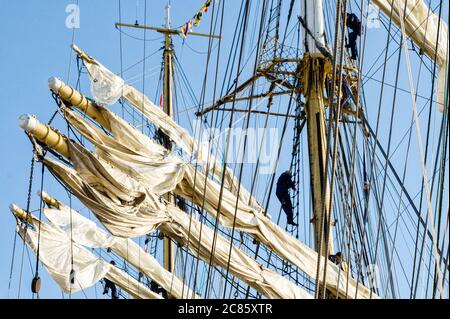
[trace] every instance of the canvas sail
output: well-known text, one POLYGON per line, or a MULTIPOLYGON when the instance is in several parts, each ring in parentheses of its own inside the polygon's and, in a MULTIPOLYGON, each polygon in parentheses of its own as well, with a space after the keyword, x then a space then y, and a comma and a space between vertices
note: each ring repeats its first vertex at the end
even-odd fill
MULTIPOLYGON (((219 198, 219 185, 202 174, 189 165, 182 165, 182 160, 172 155, 162 157, 157 155, 162 153, 159 149, 154 147, 155 142, 135 129, 108 110, 102 108, 101 115, 111 123, 111 132, 114 138, 109 137, 90 123, 67 108, 63 108, 63 113, 68 122, 94 145, 100 157, 111 162, 138 179, 149 191, 155 188, 152 184, 168 181, 173 181, 173 186, 165 191, 171 190, 200 206, 204 204, 204 208, 215 217, 217 213, 219 198), (178 167, 182 173, 167 174, 167 167, 171 162, 174 167, 178 167), (126 147, 125 143, 130 140, 134 141, 139 140, 143 142, 132 149, 126 147), (160 178, 154 179, 152 174, 157 174, 160 178), (162 168, 160 172, 158 168, 159 164, 162 168), (148 176, 146 172, 152 172, 148 176)), ((222 197, 219 222, 226 227, 232 227, 234 222, 236 229, 250 233, 257 239, 284 259, 292 263, 307 273, 311 277, 315 277, 318 254, 308 247, 289 235, 259 211, 245 204, 228 191, 224 191, 222 197)), ((347 291, 347 276, 339 273, 339 268, 334 264, 329 262, 327 273, 327 283, 328 287, 343 296, 347 294, 359 298, 370 298, 370 291, 360 283, 358 290, 356 281, 350 277, 347 291)), ((376 294, 372 294, 372 298, 377 298, 376 294)), ((324 265, 325 259, 320 264, 324 265)))
MULTIPOLYGON (((210 261, 214 233, 212 229, 203 226, 195 219, 189 220, 189 216, 178 208, 155 195, 147 192, 135 181, 126 175, 98 159, 93 154, 74 143, 69 143, 70 154, 76 170, 70 168, 56 161, 45 158, 44 163, 97 217, 113 235, 124 237, 131 237, 144 235, 158 229, 183 245, 188 246, 192 253, 206 262, 210 261)), ((287 280, 280 275, 264 267, 232 245, 230 253, 230 243, 220 235, 217 235, 212 264, 226 269, 229 265, 229 271, 269 298, 313 298, 307 292, 287 280)))
POLYGON ((42 263, 50 275, 65 293, 73 293, 85 289, 94 285, 103 278, 107 278, 135 298, 158 299, 162 297, 153 292, 123 271, 97 257, 92 253, 77 243, 71 241, 69 236, 54 226, 41 222, 33 216, 31 216, 31 222, 34 229, 29 228, 25 229, 21 228, 18 221, 17 232, 36 255, 39 240, 39 259, 42 263), (72 285, 70 275, 72 268, 75 272, 73 285, 72 285), (39 235, 37 229, 39 229, 39 235))
POLYGON ((44 210, 45 215, 55 226, 72 235, 73 240, 79 244, 91 248, 109 248, 127 261, 137 269, 156 282, 169 293, 168 294, 176 298, 183 298, 183 296, 193 296, 195 299, 200 297, 194 293, 177 277, 162 267, 155 258, 147 253, 136 243, 133 240, 109 235, 98 227, 94 222, 88 219, 69 207, 60 204, 60 207, 52 209, 46 207, 44 210))
MULTIPOLYGON (((189 134, 184 128, 179 125, 159 107, 152 102, 141 92, 132 86, 125 83, 123 79, 113 73, 93 58, 81 55, 88 72, 91 83, 91 89, 93 97, 99 104, 112 104, 110 103, 101 103, 109 100, 109 102, 116 101, 121 97, 127 100, 138 112, 142 112, 152 123, 160 129, 185 152, 192 157, 200 158, 206 160, 210 163, 210 170, 218 181, 222 181, 222 163, 216 159, 212 154, 201 154, 203 150, 199 146, 197 142, 189 134), (215 166, 214 170, 211 169, 215 166)), ((239 183, 231 170, 227 166, 224 176, 224 186, 236 196, 239 183)), ((257 202, 244 187, 240 186, 239 197, 244 203, 248 203, 252 205, 257 205, 257 202)), ((75 51, 80 54, 82 52, 75 46, 73 46, 75 51)))

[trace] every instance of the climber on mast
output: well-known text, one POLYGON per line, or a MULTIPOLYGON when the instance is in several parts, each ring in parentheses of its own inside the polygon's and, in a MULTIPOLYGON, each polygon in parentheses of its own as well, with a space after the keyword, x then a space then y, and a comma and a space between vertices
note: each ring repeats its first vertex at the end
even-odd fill
POLYGON ((353 13, 347 13, 347 18, 346 22, 347 28, 351 30, 351 32, 349 32, 348 41, 347 45, 344 47, 349 48, 350 48, 351 52, 351 59, 356 60, 358 55, 356 42, 358 37, 361 33, 361 23, 357 16, 353 13))
POLYGON ((277 184, 276 191, 276 195, 280 202, 283 210, 286 214, 287 218, 287 223, 294 226, 297 226, 293 219, 293 208, 289 192, 289 188, 290 189, 296 190, 294 182, 292 180, 292 174, 289 170, 282 173, 278 179, 277 184))

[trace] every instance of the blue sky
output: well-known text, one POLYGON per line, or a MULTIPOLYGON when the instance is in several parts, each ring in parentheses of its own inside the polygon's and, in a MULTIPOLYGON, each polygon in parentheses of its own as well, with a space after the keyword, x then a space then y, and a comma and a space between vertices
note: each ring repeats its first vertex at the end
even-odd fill
MULTIPOLYGON (((18 242, 11 290, 8 286, 15 223, 8 209, 8 205, 13 202, 25 208, 32 147, 17 125, 17 117, 23 113, 34 114, 43 121, 47 121, 56 109, 47 85, 47 79, 51 76, 58 76, 68 83, 74 85, 77 77, 76 63, 69 47, 72 41, 72 30, 65 27, 66 6, 76 1, 47 1, 3 1, 0 13, 0 34, 3 42, 0 48, 0 86, 2 94, 0 101, 1 115, 0 135, 2 139, 2 155, 0 159, 0 255, 2 259, 0 266, 0 298, 17 297, 22 244, 18 242)), ((119 18, 118 1, 100 0, 90 1, 80 0, 80 28, 75 30, 74 43, 115 72, 120 72, 120 50, 119 33, 113 25, 119 18)), ((184 44, 181 38, 175 37, 174 42, 178 57, 198 99, 201 90, 205 65, 207 41, 190 36, 184 44)), ((148 31, 145 36, 147 40, 145 49, 146 55, 155 54, 146 61, 145 91, 151 99, 155 99, 162 52, 156 52, 161 46, 161 37, 158 33, 148 31)), ((128 36, 143 38, 143 31, 124 30, 128 35, 122 34, 123 60, 124 69, 142 59, 144 50, 143 43, 128 36)), ((223 54, 219 74, 223 76, 224 66, 234 29, 239 4, 237 0, 227 1, 225 21, 223 54)), ((400 133, 394 136, 394 145, 399 141, 410 123, 411 111, 409 94, 402 92, 398 95, 396 127, 400 133)), ((199 0, 173 0, 172 5, 172 16, 173 26, 179 26, 194 14, 201 4, 199 0)), ((367 65, 371 65, 385 44, 386 33, 379 29, 369 29, 366 55, 367 65)), ((122 22, 133 23, 136 19, 143 25, 144 1, 122 1, 122 22)), ((161 26, 164 22, 164 7, 167 1, 147 1, 147 25, 161 26)), ((369 80, 366 87, 366 99, 370 116, 374 118, 378 104, 380 83, 369 80)), ((415 148, 410 155, 413 159, 408 176, 411 193, 415 194, 420 186, 420 173, 417 169, 418 152, 415 148)), ((61 292, 41 267, 43 281, 42 298, 61 298, 61 292)), ((30 285, 31 275, 26 253, 20 298, 31 298, 30 285)), ((124 78, 142 89, 142 63, 125 73, 124 78)), ((68 197, 61 190, 60 186, 47 175, 44 190, 64 200, 68 197)), ((278 168, 279 173, 289 167, 291 142, 289 138, 282 151, 282 159, 278 168)), ((40 181, 40 164, 37 163, 32 196, 32 209, 38 208, 37 192, 40 181)), ((424 76, 420 80, 419 93, 429 97, 430 78, 424 76)), ((396 54, 388 68, 387 82, 394 84, 396 54)), ((402 62, 399 87, 408 89, 405 66, 402 62)), ((207 13, 202 24, 194 31, 208 33, 210 20, 207 13)), ((89 85, 86 75, 81 76, 81 90, 89 95, 89 85)), ((441 114, 433 113, 433 131, 437 130, 441 114)), ((387 105, 391 106, 392 92, 388 87, 385 98, 387 105)), ((211 99, 212 82, 208 82, 206 101, 211 99)), ((189 119, 182 114, 180 120, 185 127, 189 127, 189 119)), ((54 125, 64 131, 65 125, 57 118, 54 125)), ((387 128, 388 114, 382 113, 383 127, 387 128)), ((280 120, 271 120, 271 126, 280 127, 280 120)), ((400 168, 403 145, 397 153, 400 168)), ((278 212, 278 206, 272 199, 271 209, 278 212)), ((91 297, 96 296, 95 288, 86 293, 91 297)), ((182 107, 187 109, 193 105, 180 102, 182 107)), ((381 130, 381 139, 387 135, 387 130, 381 130)), ((418 108, 425 104, 419 97, 418 108)), ((120 112, 119 106, 112 106, 113 110, 120 112)), ((252 44, 256 41, 254 33, 251 37, 252 44)), ((380 80, 380 71, 373 76, 380 80)), ((80 292, 73 297, 84 297, 80 292)), ((262 126, 262 119, 256 125, 262 126)), ((418 62, 413 56, 413 64, 418 62)), ((30 256, 33 263, 36 257, 30 256)), ((288 129, 292 130, 292 122, 288 129)))

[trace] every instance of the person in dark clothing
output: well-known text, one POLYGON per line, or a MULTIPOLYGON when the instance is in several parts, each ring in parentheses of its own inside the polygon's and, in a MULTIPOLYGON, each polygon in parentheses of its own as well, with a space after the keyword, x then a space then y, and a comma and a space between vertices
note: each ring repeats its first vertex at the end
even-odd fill
MULTIPOLYGON (((108 294, 109 290, 111 290, 111 299, 119 299, 116 286, 115 285, 115 284, 108 279, 106 278, 104 278, 105 285, 104 288, 103 295, 108 294)), ((113 261, 111 261, 110 264, 112 264, 114 266, 117 264, 113 261)))
POLYGON ((346 272, 348 272, 348 267, 347 263, 343 260, 342 259, 342 253, 340 252, 338 252, 334 255, 330 255, 328 259, 335 264, 339 266, 340 264, 341 269, 346 272))
POLYGON ((346 48, 350 48, 351 52, 351 58, 356 61, 358 54, 356 41, 361 32, 361 23, 357 16, 355 14, 351 13, 347 13, 347 18, 346 22, 347 28, 351 30, 349 33, 348 40, 348 44, 347 42, 346 48))
POLYGON ((156 282, 152 280, 150 283, 150 290, 158 294, 162 294, 162 297, 165 299, 169 298, 168 297, 166 290, 163 288, 156 282))
POLYGON ((329 260, 336 264, 337 265, 339 265, 341 262, 341 256, 342 256, 341 252, 337 252, 335 255, 331 255, 329 256, 329 260))
POLYGON ((278 198, 287 217, 287 223, 291 225, 297 226, 293 219, 293 208, 289 192, 289 188, 295 190, 295 186, 292 180, 292 175, 290 171, 286 171, 281 174, 277 181, 276 194, 277 198, 278 198))

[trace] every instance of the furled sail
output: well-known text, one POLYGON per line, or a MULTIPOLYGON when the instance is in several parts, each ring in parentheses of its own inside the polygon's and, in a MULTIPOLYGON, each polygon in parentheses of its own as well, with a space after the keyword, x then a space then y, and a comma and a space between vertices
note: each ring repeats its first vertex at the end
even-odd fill
MULTIPOLYGON (((184 128, 179 125, 159 107, 152 102, 141 92, 132 86, 125 83, 123 79, 113 73, 90 56, 88 56, 73 44, 73 48, 83 60, 88 72, 92 84, 91 86, 93 98, 100 104, 111 104, 104 101, 117 101, 121 96, 125 99, 139 112, 149 119, 153 124, 159 128, 185 152, 190 156, 203 151, 197 143, 184 128)), ((198 154, 197 158, 201 158, 210 162, 210 170, 214 175, 217 180, 222 181, 222 164, 211 154, 198 154), (214 170, 211 168, 215 166, 214 170)), ((224 176, 224 186, 236 196, 239 183, 230 168, 226 168, 224 176)), ((239 197, 243 202, 256 206, 257 202, 245 188, 241 186, 239 192, 239 197)))
MULTIPOLYGON (((94 145, 100 157, 112 163, 139 180, 144 186, 150 190, 154 189, 154 182, 161 183, 166 179, 174 182, 171 190, 200 206, 204 204, 204 208, 214 216, 217 216, 219 185, 213 181, 206 178, 202 172, 195 173, 194 168, 189 165, 181 166, 182 160, 173 155, 161 157, 157 155, 163 153, 152 145, 157 144, 150 138, 144 135, 109 110, 99 107, 99 111, 103 118, 111 124, 112 138, 81 117, 67 108, 62 108, 65 119, 94 145), (177 173, 167 174, 165 169, 170 162, 182 170, 182 174, 177 173), (126 146, 128 141, 140 141, 144 143, 137 145, 131 142, 133 149, 126 146), (158 174, 160 178, 155 180, 151 174, 158 174), (161 172, 157 166, 161 165, 161 172), (151 172, 150 176, 145 174, 151 172), (177 179, 181 176, 181 180, 177 179)), ((227 227, 232 227, 234 221, 236 229, 250 233, 257 239, 286 260, 291 262, 311 276, 315 277, 318 254, 314 251, 288 234, 260 212, 239 200, 230 192, 226 191, 222 194, 220 223, 227 227)), ((350 277, 347 291, 347 276, 339 273, 339 268, 330 261, 327 273, 327 286, 342 296, 348 295, 360 298, 370 298, 370 291, 360 283, 358 290, 356 281, 350 277)), ((372 294, 372 298, 377 298, 376 294, 372 294)), ((320 264, 324 265, 325 261, 320 264)))
MULTIPOLYGON (((75 242, 86 247, 95 248, 108 248, 126 260, 137 269, 153 280, 166 290, 169 295, 180 299, 187 296, 193 296, 193 298, 201 298, 194 293, 177 277, 162 267, 154 257, 147 253, 137 244, 133 240, 129 239, 112 236, 102 230, 92 221, 86 218, 74 210, 64 205, 58 201, 58 207, 53 209, 45 208, 44 212, 47 218, 56 226, 67 233, 71 234, 75 242)), ((44 201, 49 195, 43 194, 44 201)))
MULTIPOLYGON (((200 223, 195 219, 189 220, 188 215, 172 204, 163 202, 159 197, 147 193, 144 200, 139 197, 125 201, 121 190, 126 190, 125 184, 132 189, 134 182, 128 177, 109 166, 109 181, 105 181, 105 175, 99 172, 106 172, 98 167, 104 165, 91 154, 76 154, 82 151, 76 147, 70 146, 71 158, 75 165, 76 171, 56 161, 45 158, 44 163, 79 199, 85 205, 95 214, 108 230, 117 236, 128 237, 143 235, 157 229, 189 248, 191 252, 206 262, 209 262, 211 258, 214 234, 213 230, 207 227, 202 228, 200 223), (120 182, 124 188, 118 188, 111 186, 120 182), (110 179, 116 179, 115 183, 110 179)), ((212 261, 214 265, 227 269, 229 259, 229 271, 269 298, 311 298, 312 296, 286 279, 262 266, 232 245, 230 254, 230 243, 221 236, 217 235, 212 261)))
POLYGON ((228 269, 230 273, 243 280, 250 286, 270 298, 313 298, 306 291, 285 279, 280 275, 264 267, 238 249, 224 238, 194 219, 189 219, 188 215, 173 204, 165 202, 163 198, 147 191, 140 183, 123 172, 102 160, 88 150, 30 116, 20 116, 20 124, 22 128, 47 145, 57 145, 64 153, 63 155, 70 159, 76 169, 73 169, 57 161, 45 157, 41 160, 53 174, 66 185, 79 200, 94 213, 110 232, 117 236, 128 237, 144 235, 158 229, 183 245, 187 246, 192 253, 213 266, 217 266, 228 269))
POLYGON ((448 70, 448 27, 446 23, 427 6, 424 0, 372 0, 389 18, 392 11, 392 21, 401 29, 400 18, 404 22, 406 34, 412 39, 417 46, 439 66, 436 92, 438 107, 441 112, 443 111, 446 92, 446 78, 448 70))
MULTIPOLYGON (((162 297, 153 292, 123 271, 97 257, 92 253, 80 245, 75 242, 71 242, 70 237, 64 232, 54 226, 40 221, 29 213, 28 222, 34 227, 28 227, 26 230, 20 226, 19 218, 17 221, 17 232, 36 255, 38 245, 39 247, 39 259, 53 279, 65 293, 73 293, 87 288, 95 284, 103 278, 107 278, 135 298, 158 299, 162 297), (73 283, 71 283, 71 273, 72 269, 74 270, 73 283)), ((16 214, 23 211, 16 206, 12 204, 11 211, 16 214)))

